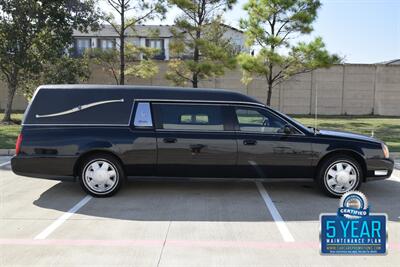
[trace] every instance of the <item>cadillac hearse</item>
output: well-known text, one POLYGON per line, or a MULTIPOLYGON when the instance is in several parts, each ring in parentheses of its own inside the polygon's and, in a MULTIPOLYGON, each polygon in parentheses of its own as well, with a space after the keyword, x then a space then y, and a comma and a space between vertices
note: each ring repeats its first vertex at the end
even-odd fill
POLYGON ((312 178, 323 192, 331 196, 339 196, 351 190, 357 189, 364 181, 389 178, 394 165, 386 145, 377 139, 356 134, 310 128, 248 96, 237 92, 217 89, 206 89, 134 86, 76 85, 45 85, 37 89, 24 115, 21 133, 17 139, 16 154, 12 159, 12 170, 19 175, 60 180, 78 180, 83 189, 91 195, 101 197, 110 196, 117 192, 128 177, 158 177, 162 179, 195 177, 230 178, 312 178))

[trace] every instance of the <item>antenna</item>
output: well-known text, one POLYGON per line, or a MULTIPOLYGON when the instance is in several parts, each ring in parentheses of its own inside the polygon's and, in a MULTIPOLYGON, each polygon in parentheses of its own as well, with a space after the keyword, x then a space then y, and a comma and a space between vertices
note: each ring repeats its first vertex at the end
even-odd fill
POLYGON ((318 125, 318 114, 317 116, 318 112, 318 84, 316 81, 315 86, 315 112, 314 116, 315 114, 314 123, 314 134, 316 134, 318 125))

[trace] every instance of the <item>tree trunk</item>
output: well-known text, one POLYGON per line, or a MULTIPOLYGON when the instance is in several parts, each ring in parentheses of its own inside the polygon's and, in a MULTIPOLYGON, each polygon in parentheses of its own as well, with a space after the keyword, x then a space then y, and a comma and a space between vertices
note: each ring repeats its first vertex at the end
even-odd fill
POLYGON ((124 48, 125 40, 125 22, 124 13, 125 11, 124 2, 123 0, 123 5, 121 5, 121 21, 120 40, 120 79, 119 83, 120 85, 124 85, 125 83, 125 52, 124 48))
POLYGON ((198 88, 198 75, 195 71, 192 76, 192 87, 194 88, 198 88))
POLYGON ((269 106, 271 105, 272 89, 273 87, 271 83, 268 83, 268 86, 267 99, 266 105, 269 106))
POLYGON ((13 100, 16 92, 17 86, 17 78, 15 74, 14 73, 14 77, 11 77, 11 81, 8 81, 8 92, 7 96, 6 105, 4 113, 4 118, 3 116, 2 122, 8 124, 12 122, 11 120, 12 108, 13 100))
MULTIPOLYGON (((267 101, 266 105, 269 106, 271 105, 271 101, 273 85, 274 81, 273 80, 273 64, 270 63, 268 67, 269 71, 268 75, 266 77, 267 82, 268 86, 267 97, 267 101)), ((275 48, 272 48, 272 52, 273 50, 275 48)))
MULTIPOLYGON (((194 60, 196 67, 200 59, 200 54, 198 46, 196 42, 195 41, 195 44, 193 58, 193 59, 194 60)), ((198 74, 197 69, 193 72, 192 79, 192 84, 193 88, 198 88, 198 74)), ((196 41, 201 38, 201 31, 197 30, 196 33, 196 41)))

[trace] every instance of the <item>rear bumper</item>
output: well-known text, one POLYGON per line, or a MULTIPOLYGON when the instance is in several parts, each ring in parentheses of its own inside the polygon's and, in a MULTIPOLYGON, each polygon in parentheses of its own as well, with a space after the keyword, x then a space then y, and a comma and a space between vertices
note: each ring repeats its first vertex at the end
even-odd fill
POLYGON ((366 180, 366 182, 370 181, 383 180, 389 178, 392 174, 394 167, 394 160, 389 158, 390 159, 373 159, 369 160, 367 164, 368 168, 365 180, 366 180))
POLYGON ((19 156, 14 156, 11 160, 11 167, 13 172, 18 175, 36 178, 41 178, 46 179, 68 181, 75 181, 74 173, 74 169, 76 158, 74 157, 41 157, 19 156))

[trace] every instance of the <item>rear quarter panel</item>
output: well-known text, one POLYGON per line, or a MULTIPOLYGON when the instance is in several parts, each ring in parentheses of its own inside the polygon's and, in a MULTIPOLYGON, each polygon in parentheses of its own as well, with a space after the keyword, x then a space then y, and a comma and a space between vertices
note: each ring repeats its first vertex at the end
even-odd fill
POLYGON ((154 166, 156 162, 156 144, 155 133, 151 131, 143 131, 133 130, 129 127, 116 127, 112 126, 102 127, 47 126, 24 126, 22 132, 23 136, 23 140, 20 154, 17 158, 24 159, 24 165, 19 171, 25 173, 30 173, 32 176, 44 174, 52 176, 74 176, 74 167, 80 157, 91 152, 106 152, 111 153, 120 159, 127 175, 152 175, 154 171, 154 166))

